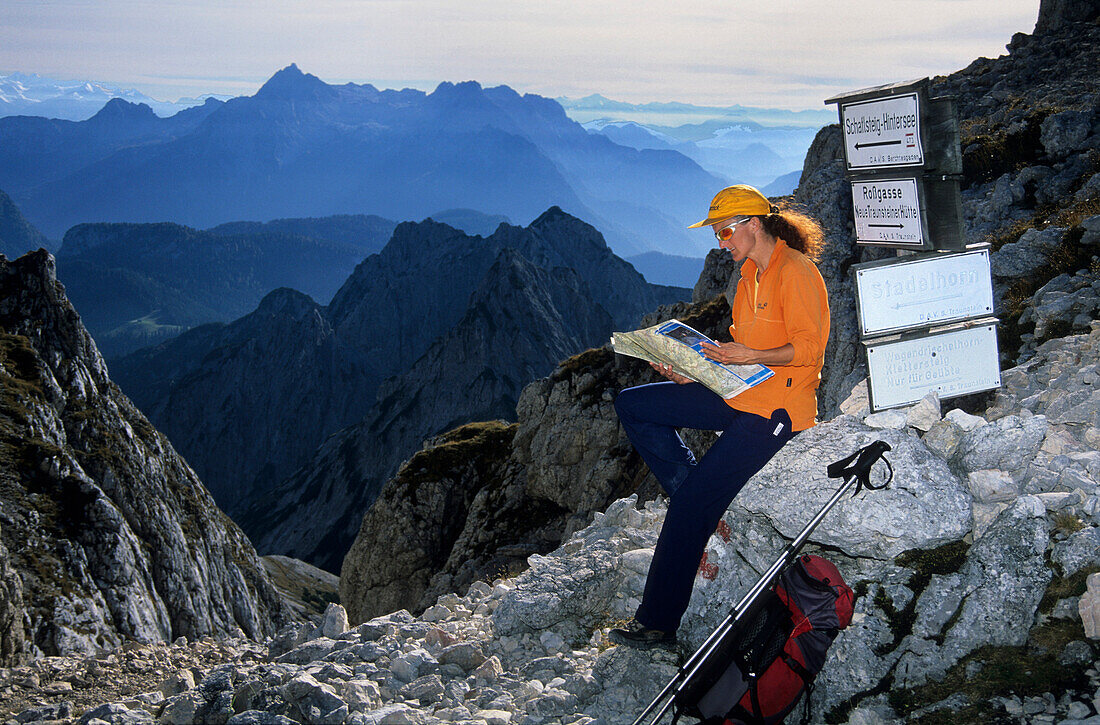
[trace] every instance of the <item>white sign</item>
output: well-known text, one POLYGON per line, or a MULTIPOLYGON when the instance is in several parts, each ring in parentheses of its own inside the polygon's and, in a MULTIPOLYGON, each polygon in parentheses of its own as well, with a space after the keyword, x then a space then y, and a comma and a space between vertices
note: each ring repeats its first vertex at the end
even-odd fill
POLYGON ((956 254, 940 254, 892 263, 856 267, 856 288, 861 335, 868 336, 986 316, 993 314, 993 296, 989 254, 987 249, 956 254))
POLYGON ((916 403, 931 391, 936 391, 941 399, 1000 387, 1000 378, 996 326, 989 324, 966 329, 932 335, 916 339, 868 345, 867 350, 872 408, 876 411, 916 403))
POLYGON ((857 243, 887 243, 899 246, 923 246, 923 239, 919 206, 917 178, 874 181, 852 181, 853 206, 857 243))
POLYGON ((919 114, 917 95, 913 93, 869 100, 840 106, 841 124, 845 142, 848 169, 872 169, 901 166, 918 166, 925 163, 920 139, 919 114))

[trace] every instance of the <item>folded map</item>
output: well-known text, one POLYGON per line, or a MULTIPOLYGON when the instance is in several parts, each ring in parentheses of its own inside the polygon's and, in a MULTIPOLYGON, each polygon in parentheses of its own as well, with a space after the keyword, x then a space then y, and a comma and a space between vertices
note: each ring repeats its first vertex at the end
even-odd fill
POLYGON ((630 332, 614 332, 610 341, 615 352, 659 364, 670 364, 674 371, 704 385, 725 399, 729 399, 771 377, 774 371, 760 364, 742 365, 722 364, 704 357, 702 350, 702 343, 718 344, 708 337, 678 320, 674 319, 659 325, 630 332))

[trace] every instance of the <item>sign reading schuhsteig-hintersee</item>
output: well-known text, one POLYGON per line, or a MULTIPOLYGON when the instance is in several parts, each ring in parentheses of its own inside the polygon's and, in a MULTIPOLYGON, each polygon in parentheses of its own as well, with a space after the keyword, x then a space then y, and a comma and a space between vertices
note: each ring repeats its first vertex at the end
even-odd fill
POLYGON ((854 266, 861 337, 865 337, 945 324, 993 315, 993 296, 989 252, 987 248, 963 253, 916 255, 898 260, 880 261, 854 266))
POLYGON ((864 180, 851 182, 856 236, 857 243, 872 244, 887 244, 900 247, 924 247, 924 238, 922 230, 917 178, 900 179, 864 180))
POLYGON ((993 322, 912 339, 866 343, 870 378, 870 392, 872 409, 879 410, 916 403, 934 389, 941 399, 998 388, 1000 384, 996 327, 993 322))
POLYGON ((840 104, 841 125, 845 143, 848 170, 871 169, 904 166, 921 166, 924 162, 924 155, 921 143, 919 106, 916 92, 844 104, 840 104))

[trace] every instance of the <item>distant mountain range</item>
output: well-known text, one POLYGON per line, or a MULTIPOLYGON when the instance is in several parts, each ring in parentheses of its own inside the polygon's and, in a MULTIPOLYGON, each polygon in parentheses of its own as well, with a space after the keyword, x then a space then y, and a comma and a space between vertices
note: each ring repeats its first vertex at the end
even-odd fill
POLYGON ((648 125, 678 126, 686 123, 717 119, 754 122, 772 126, 806 127, 815 129, 837 121, 836 110, 830 109, 792 111, 783 109, 742 106, 736 104, 728 106, 701 106, 677 102, 656 102, 635 104, 612 100, 597 93, 577 99, 562 97, 556 99, 571 117, 581 123, 602 119, 633 121, 648 125))
POLYGON ((792 126, 767 126, 751 121, 725 118, 708 120, 679 126, 647 125, 635 121, 599 119, 583 124, 588 132, 604 135, 616 143, 638 149, 675 150, 693 159, 705 169, 734 183, 748 183, 766 190, 771 195, 783 195, 791 193, 797 185, 804 157, 819 127, 792 126))
POLYGON ((666 284, 693 289, 703 268, 704 259, 666 254, 659 252, 647 252, 625 259, 640 273, 649 281, 655 284, 666 284))
POLYGON ((75 121, 81 121, 93 117, 110 99, 119 98, 132 103, 148 105, 158 116, 167 117, 192 106, 201 105, 210 97, 226 98, 225 96, 205 95, 197 99, 183 98, 175 102, 158 101, 138 91, 100 82, 84 80, 60 80, 33 74, 14 73, 0 76, 0 116, 26 115, 75 121))
POLYGON ((369 85, 329 85, 292 65, 275 74, 254 96, 207 102, 161 120, 149 107, 114 98, 87 121, 75 122, 29 117, 0 118, 0 185, 44 234, 57 237, 74 224, 89 222, 172 222, 198 228, 244 219, 370 214, 396 219, 421 219, 442 209, 472 209, 517 220, 533 219, 549 206, 559 206, 595 224, 615 250, 625 255, 653 250, 703 255, 710 244, 683 227, 723 183, 679 152, 631 149, 587 133, 552 100, 499 87, 443 83, 430 95, 416 90, 380 91, 369 85))
POLYGON ((385 219, 360 215, 310 219, 285 219, 264 223, 231 222, 204 232, 173 223, 145 224, 81 224, 69 230, 57 255, 58 274, 104 356, 113 358, 159 342, 200 324, 231 321, 252 311, 265 295, 278 287, 293 287, 325 305, 362 258, 383 248, 397 223, 385 219))

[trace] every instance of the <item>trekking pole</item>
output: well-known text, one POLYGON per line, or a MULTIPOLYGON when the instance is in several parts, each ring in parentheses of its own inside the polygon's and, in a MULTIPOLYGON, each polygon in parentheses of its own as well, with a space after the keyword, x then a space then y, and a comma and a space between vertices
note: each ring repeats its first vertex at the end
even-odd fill
MULTIPOLYGON (((755 599, 772 584, 781 572, 795 560, 797 553, 819 523, 852 486, 856 486, 855 496, 865 487, 872 490, 884 489, 892 478, 892 468, 883 454, 892 448, 884 441, 874 441, 846 458, 831 464, 827 467, 828 478, 845 478, 844 483, 826 504, 793 540, 704 642, 681 667, 665 687, 632 724, 639 725, 671 693, 678 692, 694 675, 737 622, 741 620, 755 599), (874 485, 870 483, 870 471, 879 458, 888 466, 888 476, 882 484, 874 485)), ((674 697, 669 697, 666 703, 649 724, 656 725, 674 704, 674 697)))

